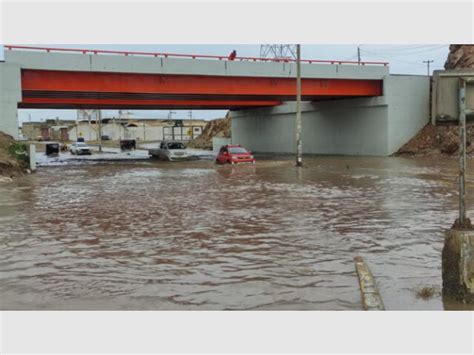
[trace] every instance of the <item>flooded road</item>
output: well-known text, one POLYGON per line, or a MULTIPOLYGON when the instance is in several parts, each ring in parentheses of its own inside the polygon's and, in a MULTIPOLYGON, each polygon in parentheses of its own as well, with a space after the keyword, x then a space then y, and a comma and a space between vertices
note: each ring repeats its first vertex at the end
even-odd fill
MULTIPOLYGON (((305 158, 305 168, 297 171, 290 157, 270 160, 261 159, 255 166, 216 166, 210 161, 171 163, 151 161, 70 165, 40 168, 36 174, 0 185, 0 276, 1 309, 117 309, 240 309, 360 310, 361 301, 353 259, 357 255, 363 256, 372 270, 387 310, 455 308, 455 304, 443 303, 440 293, 428 300, 417 299, 416 290, 426 286, 441 290, 441 253, 444 237, 443 230, 450 227, 457 214, 456 159, 321 157, 305 158)), ((468 189, 473 190, 472 181, 468 179, 468 189)))

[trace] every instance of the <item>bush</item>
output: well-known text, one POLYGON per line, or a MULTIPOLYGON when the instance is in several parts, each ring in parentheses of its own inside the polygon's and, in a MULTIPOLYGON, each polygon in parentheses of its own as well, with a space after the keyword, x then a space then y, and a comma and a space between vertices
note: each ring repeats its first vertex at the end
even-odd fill
POLYGON ((29 162, 28 149, 27 145, 23 143, 12 143, 8 148, 8 150, 9 154, 19 161, 22 162, 27 163, 29 162))

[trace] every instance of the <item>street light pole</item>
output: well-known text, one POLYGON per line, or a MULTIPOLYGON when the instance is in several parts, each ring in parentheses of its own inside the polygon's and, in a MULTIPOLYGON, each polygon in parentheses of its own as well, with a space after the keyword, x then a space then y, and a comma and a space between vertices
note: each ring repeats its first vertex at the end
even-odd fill
POLYGON ((302 130, 301 107, 301 51, 300 44, 297 44, 296 47, 297 56, 296 61, 296 72, 297 78, 296 82, 297 86, 296 91, 297 95, 296 96, 296 166, 301 168, 302 164, 302 143, 301 134, 302 130))

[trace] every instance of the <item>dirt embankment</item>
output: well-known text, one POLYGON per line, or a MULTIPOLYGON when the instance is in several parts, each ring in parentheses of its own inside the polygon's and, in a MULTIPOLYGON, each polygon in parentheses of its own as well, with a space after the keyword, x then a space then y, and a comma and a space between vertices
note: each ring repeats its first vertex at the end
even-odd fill
MULTIPOLYGON (((451 155, 455 155, 458 153, 459 145, 459 127, 454 125, 444 126, 446 125, 441 125, 435 126, 429 123, 413 138, 401 148, 399 150, 395 155, 399 156, 408 155, 412 156, 417 155, 421 156, 426 155, 434 155, 438 154, 451 155)), ((474 123, 467 123, 467 133, 466 137, 467 143, 467 149, 466 151, 468 155, 474 155, 474 123)))
POLYGON ((0 131, 0 182, 3 180, 8 180, 15 177, 20 176, 26 173, 28 169, 28 160, 26 152, 26 145, 17 142, 10 136, 0 131))
POLYGON ((453 69, 457 69, 474 68, 474 45, 454 45, 454 44, 449 47, 450 51, 447 59, 444 66, 446 70, 453 69))
MULTIPOLYGON (((459 144, 458 137, 458 126, 433 126, 430 122, 413 138, 401 148, 395 155, 428 155, 439 154, 452 155, 458 153, 459 144)), ((447 59, 445 63, 445 69, 467 69, 474 68, 474 45, 450 45, 450 51, 447 59)), ((474 155, 474 123, 467 123, 467 154, 474 155)))
POLYGON ((189 142, 188 146, 193 148, 204 149, 212 150, 212 137, 222 137, 229 138, 231 135, 231 118, 227 114, 226 118, 220 119, 216 119, 208 122, 200 136, 190 142, 189 142))

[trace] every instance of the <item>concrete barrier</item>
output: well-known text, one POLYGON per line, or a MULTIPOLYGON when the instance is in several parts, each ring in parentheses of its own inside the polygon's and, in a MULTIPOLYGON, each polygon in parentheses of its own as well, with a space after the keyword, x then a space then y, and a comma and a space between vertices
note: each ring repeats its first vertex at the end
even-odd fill
POLYGON ((365 310, 385 310, 383 302, 376 285, 375 281, 371 272, 362 257, 358 256, 354 258, 354 259, 360 287, 362 299, 362 303, 365 310))
POLYGON ((446 231, 444 247, 442 253, 442 265, 443 293, 454 297, 463 302, 470 303, 474 303, 474 230, 467 230, 451 229, 446 231))
POLYGON ((32 172, 36 170, 36 147, 34 144, 30 144, 29 147, 28 152, 30 169, 32 172))

